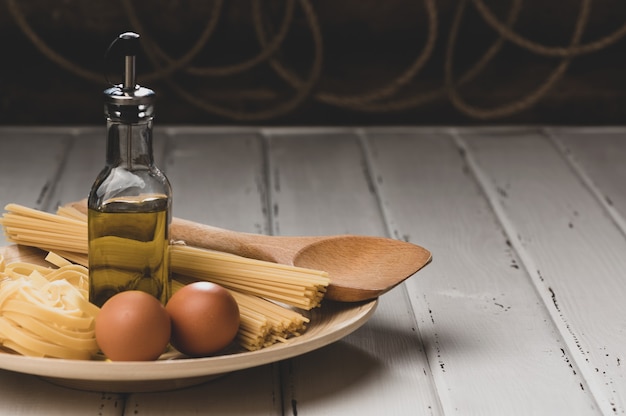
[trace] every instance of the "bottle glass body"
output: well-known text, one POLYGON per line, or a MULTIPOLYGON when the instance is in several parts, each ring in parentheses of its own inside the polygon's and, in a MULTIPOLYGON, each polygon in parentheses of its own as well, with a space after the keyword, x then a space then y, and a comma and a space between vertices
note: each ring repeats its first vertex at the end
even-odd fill
POLYGON ((107 119, 107 163, 93 185, 88 198, 88 237, 89 245, 90 301, 100 307, 106 300, 117 293, 128 290, 141 290, 151 294, 165 304, 171 293, 169 262, 169 225, 171 218, 171 187, 165 175, 154 165, 152 149, 152 117, 132 124, 107 119))

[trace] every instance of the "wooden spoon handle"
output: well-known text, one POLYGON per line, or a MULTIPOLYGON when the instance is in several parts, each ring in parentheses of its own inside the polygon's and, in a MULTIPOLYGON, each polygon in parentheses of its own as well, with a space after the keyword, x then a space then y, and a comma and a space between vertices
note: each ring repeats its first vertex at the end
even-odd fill
POLYGON ((269 261, 277 261, 272 253, 264 250, 264 239, 256 235, 232 231, 190 221, 178 218, 173 218, 170 229, 171 239, 175 241, 182 240, 187 244, 196 247, 221 251, 250 258, 269 261))
MULTIPOLYGON (((172 240, 183 241, 187 244, 196 247, 221 251, 246 257, 261 260, 292 265, 295 254, 304 245, 316 241, 317 237, 281 237, 239 232, 228 230, 174 217, 170 229, 170 236, 172 240)), ((83 200, 65 204, 87 215, 87 200, 83 200)))

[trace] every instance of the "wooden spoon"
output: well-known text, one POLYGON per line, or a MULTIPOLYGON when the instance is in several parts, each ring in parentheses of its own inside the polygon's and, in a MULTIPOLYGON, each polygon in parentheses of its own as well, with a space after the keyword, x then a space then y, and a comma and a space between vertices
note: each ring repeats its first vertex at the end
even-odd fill
POLYGON ((332 279, 324 298, 347 302, 355 302, 374 298, 379 296, 397 285, 426 265, 432 259, 429 251, 417 245, 387 238, 350 235, 325 236, 321 237, 275 236, 236 232, 174 218, 171 225, 171 233, 173 240, 184 240, 188 245, 222 251, 256 259, 326 271, 332 279))
MULTIPOLYGON (((376 298, 394 287, 415 273, 431 261, 431 253, 424 248, 414 244, 388 238, 352 235, 320 236, 272 236, 232 231, 173 217, 170 232, 172 240, 184 241, 187 245, 226 252, 250 258, 325 271, 329 273, 331 281, 324 298, 337 301, 354 302, 376 298)), ((86 213, 85 201, 68 204, 86 213)))

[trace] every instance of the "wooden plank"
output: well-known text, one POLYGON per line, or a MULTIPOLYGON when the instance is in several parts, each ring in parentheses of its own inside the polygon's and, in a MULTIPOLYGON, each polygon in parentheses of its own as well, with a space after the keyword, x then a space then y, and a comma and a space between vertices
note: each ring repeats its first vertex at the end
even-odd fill
MULTIPOLYGON (((266 143, 251 129, 198 129, 165 128, 156 154, 174 185, 175 215, 244 231, 289 234, 332 234, 346 232, 392 236, 422 244, 435 252, 433 264, 385 297, 371 322, 336 344, 283 363, 237 372, 201 386, 165 393, 122 396, 78 392, 57 387, 30 376, 0 371, 0 413, 26 414, 117 414, 194 414, 206 412, 241 414, 332 414, 349 411, 365 414, 608 414, 624 412, 623 328, 624 302, 610 301, 623 297, 624 237, 613 214, 624 217, 625 201, 620 130, 598 147, 589 147, 584 137, 555 128, 555 144, 533 129, 463 130, 454 141, 440 129, 365 129, 361 139, 349 129, 266 129, 266 143), (466 167, 456 145, 468 150, 466 167)), ((34 140, 20 143, 21 155, 33 148, 44 166, 23 180, 25 205, 47 208, 84 196, 84 183, 91 183, 104 162, 103 153, 92 148, 105 140, 96 129, 28 129, 34 140), (36 203, 48 177, 59 177, 59 185, 36 203), (63 151, 51 149, 70 149, 65 162, 63 151)), ((0 201, 17 202, 8 183, 0 183, 0 201)), ((1 172, 25 172, 22 164, 9 171, 10 163, 0 163, 1 172)), ((586 137, 605 136, 591 129, 586 137)))
MULTIPOLYGON (((166 146, 163 167, 172 185, 174 197, 174 215, 220 227, 249 232, 263 232, 267 230, 265 202, 265 169, 260 136, 247 130, 178 129, 171 128, 166 130, 168 141, 166 146)), ((213 414, 281 414, 280 382, 276 365, 266 365, 256 368, 234 373, 199 386, 177 391, 148 394, 133 394, 128 397, 125 408, 127 414, 140 413, 155 415, 182 415, 209 412, 213 414)))
POLYGON ((174 196, 174 215, 183 218, 217 226, 247 232, 267 233, 268 229, 267 223, 264 158, 260 136, 247 130, 235 130, 221 131, 184 129, 180 131, 172 128, 168 130, 169 139, 163 167, 172 185, 174 196))
POLYGON ((109 416, 123 415, 123 401, 119 395, 95 392, 85 392, 58 386, 33 376, 5 371, 0 371, 0 414, 4 415, 25 416, 37 416, 41 415, 52 416, 82 416, 86 415, 109 416))
POLYGON ((386 231, 366 169, 364 160, 359 149, 358 137, 354 134, 321 130, 319 134, 313 129, 300 130, 270 130, 266 133, 270 139, 270 171, 273 230, 274 234, 291 234, 305 231, 310 234, 368 233, 374 235, 385 235, 386 231))
MULTIPOLYGON (((71 142, 71 129, 30 129, 26 131, 18 128, 2 127, 0 133, 2 140, 0 154, 0 207, 2 208, 9 203, 18 203, 29 207, 41 209, 45 208, 52 193, 67 149, 71 142)), ((4 235, 0 232, 0 245, 7 245, 4 235)))
MULTIPOLYGON (((622 127, 603 127, 601 128, 566 128, 548 129, 548 133, 553 139, 557 147, 562 151, 570 165, 623 235, 626 236, 626 166, 624 162, 626 158, 626 129, 622 127)), ((611 387, 613 393, 610 397, 619 395, 621 406, 614 406, 616 412, 624 411, 626 394, 625 372, 621 367, 626 341, 622 330, 612 333, 611 328, 623 328, 623 320, 616 314, 609 325, 602 324, 604 339, 611 340, 609 349, 603 345, 598 347, 604 349, 606 360, 599 364, 604 364, 604 368, 598 367, 603 376, 600 381, 611 387), (621 381, 616 384, 615 379, 621 381)), ((622 283, 619 292, 610 294, 612 299, 621 299, 625 291, 622 283)), ((621 280, 625 269, 621 267, 621 280)), ((619 277, 614 275, 616 285, 619 277)), ((603 252, 602 245, 598 251, 603 252)))
MULTIPOLYGON (((411 308, 402 285, 382 297, 380 305, 372 319, 359 330, 333 345, 282 363, 284 398, 284 408, 292 414, 322 415, 355 412, 365 415, 395 414, 432 415, 440 414, 437 395, 433 389, 429 367, 411 308)), ((370 179, 357 135, 344 131, 306 129, 302 130, 267 130, 273 229, 275 233, 289 235, 312 235, 350 233, 376 235, 386 235, 386 229, 370 179)))
POLYGON ((564 157, 543 133, 535 130, 490 130, 460 133, 476 162, 475 166, 485 190, 496 208, 513 244, 520 253, 538 293, 563 337, 565 351, 586 381, 585 391, 592 392, 600 409, 605 414, 622 413, 626 411, 626 372, 622 364, 626 338, 622 317, 626 315, 626 304, 620 300, 626 296, 626 287, 623 280, 626 267, 626 240, 594 196, 572 170, 564 157))
MULTIPOLYGON (((521 260, 512 249, 493 212, 450 136, 444 129, 368 129, 364 131, 383 208, 393 234, 432 249, 434 262, 406 283, 443 409, 446 414, 503 414, 510 415, 595 414, 598 409, 579 372, 521 264, 521 260)), ((503 149, 493 155, 493 159, 515 157, 503 141, 503 149)), ((496 181, 505 173, 495 169, 493 175, 496 181)))
POLYGON ((625 190, 626 166, 625 160, 626 148, 626 129, 622 127, 615 127, 589 128, 556 128, 548 129, 547 133, 552 137, 556 145, 562 152, 576 173, 616 222, 619 227, 626 232, 625 212, 626 208, 626 194, 625 190))
POLYGON ((126 402, 124 414, 129 415, 135 414, 160 415, 168 416, 175 415, 199 415, 204 414, 227 415, 282 415, 281 405, 277 398, 280 394, 280 387, 276 365, 266 365, 260 367, 234 372, 203 384, 178 390, 154 393, 138 393, 130 395, 126 402))

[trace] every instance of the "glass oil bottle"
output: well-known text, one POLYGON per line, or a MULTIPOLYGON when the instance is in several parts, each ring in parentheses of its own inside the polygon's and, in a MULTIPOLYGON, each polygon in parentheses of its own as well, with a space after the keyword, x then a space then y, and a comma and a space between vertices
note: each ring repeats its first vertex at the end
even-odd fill
POLYGON ((88 198, 88 226, 90 287, 89 292, 90 301, 100 307, 112 296, 125 290, 140 290, 151 294, 165 304, 169 298, 171 291, 169 263, 169 225, 171 218, 171 187, 166 177, 155 165, 153 160, 152 137, 155 93, 150 89, 137 85, 135 81, 135 59, 139 49, 139 35, 128 32, 119 36, 111 45, 122 49, 125 59, 124 82, 104 91, 104 110, 107 122, 106 165, 94 182, 88 198))

